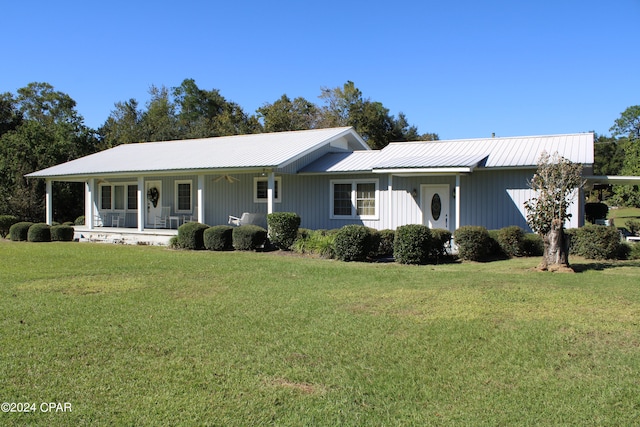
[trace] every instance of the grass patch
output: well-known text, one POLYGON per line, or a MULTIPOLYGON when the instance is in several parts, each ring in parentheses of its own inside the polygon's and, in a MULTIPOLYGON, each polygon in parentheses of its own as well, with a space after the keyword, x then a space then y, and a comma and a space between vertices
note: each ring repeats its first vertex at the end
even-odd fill
POLYGON ((155 247, 60 243, 36 244, 0 241, 0 326, 0 377, 2 402, 71 402, 73 413, 0 413, 2 425, 356 425, 625 425, 640 423, 640 294, 638 261, 595 263, 573 258, 580 274, 533 273, 538 258, 494 262, 415 266, 351 263, 264 253, 174 251, 155 247))
POLYGON ((628 228, 626 224, 628 220, 632 219, 636 220, 640 220, 640 208, 617 208, 609 210, 608 218, 614 220, 614 224, 619 228, 628 228))

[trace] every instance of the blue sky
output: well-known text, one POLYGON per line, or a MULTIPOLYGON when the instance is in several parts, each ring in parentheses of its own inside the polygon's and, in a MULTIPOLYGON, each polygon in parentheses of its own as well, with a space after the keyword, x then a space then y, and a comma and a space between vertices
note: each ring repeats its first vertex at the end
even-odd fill
POLYGON ((248 114, 286 93, 290 98, 302 96, 318 104, 321 87, 338 87, 350 79, 370 100, 382 102, 395 116, 402 111, 421 133, 436 132, 443 139, 487 137, 494 131, 498 137, 594 131, 607 135, 614 121, 628 106, 640 104, 640 0, 443 1, 348 1, 192 1, 24 1, 3 3, 0 32, 3 42, 3 64, 0 68, 0 92, 13 92, 33 81, 47 82, 73 98, 87 125, 96 128, 103 124, 117 102, 135 98, 143 105, 148 99, 149 85, 176 87, 186 78, 193 78, 201 89, 218 89, 224 97, 241 105, 248 114))

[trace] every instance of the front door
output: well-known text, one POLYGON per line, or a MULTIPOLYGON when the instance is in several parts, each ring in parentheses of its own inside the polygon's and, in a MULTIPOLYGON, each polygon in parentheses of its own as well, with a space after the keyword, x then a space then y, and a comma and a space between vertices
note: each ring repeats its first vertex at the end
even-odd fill
POLYGON ((162 181, 147 181, 145 184, 146 210, 146 227, 153 227, 155 222, 155 217, 161 215, 162 199, 162 181))
POLYGON ((421 185, 421 206, 423 217, 423 224, 428 226, 431 229, 445 229, 450 230, 449 196, 450 192, 449 185, 421 185))

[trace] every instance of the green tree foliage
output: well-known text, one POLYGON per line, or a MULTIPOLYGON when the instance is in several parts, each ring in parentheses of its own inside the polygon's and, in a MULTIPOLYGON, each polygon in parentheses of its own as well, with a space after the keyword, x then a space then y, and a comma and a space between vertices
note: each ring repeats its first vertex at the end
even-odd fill
MULTIPOLYGON (((640 105, 628 107, 614 123, 610 130, 613 137, 620 137, 620 142, 624 154, 624 158, 620 174, 636 176, 640 174, 640 105)), ((640 207, 640 193, 638 185, 632 186, 615 186, 614 191, 615 195, 614 200, 617 204, 635 207, 640 207)))
POLYGON ((420 140, 438 140, 437 134, 429 134, 419 135, 415 127, 409 125, 404 114, 400 113, 398 119, 391 115, 388 109, 384 107, 382 103, 373 101, 364 98, 362 92, 349 80, 341 87, 331 88, 323 88, 320 97, 325 103, 321 110, 322 116, 318 127, 352 126, 363 138, 371 148, 379 149, 384 147, 393 141, 420 140))
MULTIPOLYGON (((0 212, 13 215, 21 219, 40 221, 44 218, 44 197, 45 185, 42 180, 24 178, 25 174, 77 158, 95 151, 97 147, 97 140, 93 131, 84 125, 82 116, 75 110, 76 102, 66 94, 56 91, 48 83, 32 83, 18 90, 17 96, 2 94, 1 109, 2 134, 0 138, 0 212)), ((82 212, 83 187, 69 183, 57 183, 54 187, 54 218, 63 219, 74 218, 82 212)))
POLYGON ((303 130, 316 128, 318 122, 320 118, 320 110, 316 105, 302 97, 295 98, 293 101, 284 93, 280 99, 271 104, 267 103, 257 109, 258 116, 263 120, 264 132, 273 132, 303 130))

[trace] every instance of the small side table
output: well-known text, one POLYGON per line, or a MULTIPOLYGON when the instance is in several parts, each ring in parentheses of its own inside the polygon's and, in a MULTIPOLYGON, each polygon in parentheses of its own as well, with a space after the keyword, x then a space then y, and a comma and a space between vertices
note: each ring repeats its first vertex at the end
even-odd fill
POLYGON ((176 229, 179 227, 180 223, 179 224, 180 218, 179 216, 169 216, 169 225, 172 230, 173 227, 172 225, 173 223, 174 220, 176 224, 176 229))

